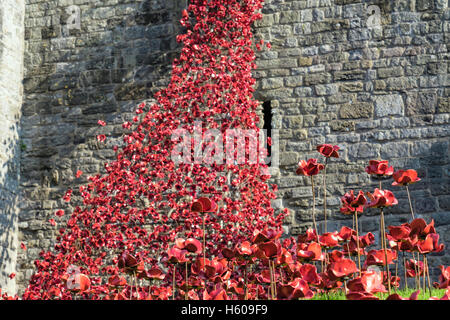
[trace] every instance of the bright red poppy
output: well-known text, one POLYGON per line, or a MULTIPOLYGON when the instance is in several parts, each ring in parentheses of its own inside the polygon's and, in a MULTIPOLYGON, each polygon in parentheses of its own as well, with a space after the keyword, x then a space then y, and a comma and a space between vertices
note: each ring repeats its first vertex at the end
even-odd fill
POLYGON ((394 173, 394 169, 393 166, 389 167, 388 162, 387 160, 370 160, 369 162, 369 166, 366 167, 365 170, 368 174, 380 176, 390 176, 394 173))
POLYGON ((298 163, 298 167, 296 171, 296 174, 300 175, 311 176, 317 175, 320 171, 324 169, 324 165, 317 162, 317 159, 310 159, 306 162, 307 161, 302 160, 298 163))
POLYGON ((343 240, 344 239, 340 238, 339 233, 336 231, 332 232, 328 232, 321 235, 319 237, 320 244, 325 247, 332 248, 330 247, 335 247, 339 245, 339 242, 343 240))
POLYGON ((392 192, 388 190, 381 190, 377 188, 376 188, 374 193, 372 194, 368 192, 366 193, 367 195, 370 200, 366 205, 366 207, 375 208, 379 208, 392 206, 398 204, 398 200, 397 200, 392 192))
POLYGON ((311 260, 315 261, 324 259, 323 258, 323 257, 321 249, 321 245, 315 242, 311 242, 313 243, 307 244, 303 243, 299 244, 297 250, 296 255, 297 253, 297 259, 302 260, 311 260))
POLYGON ((407 169, 409 170, 399 170, 393 173, 393 177, 395 181, 391 185, 398 186, 404 186, 410 184, 412 184, 421 180, 418 176, 416 171, 412 169, 407 169))
POLYGON ((351 292, 355 292, 370 293, 370 294, 378 292, 388 292, 383 284, 383 278, 381 274, 377 272, 372 270, 367 270, 369 271, 364 271, 360 277, 351 280, 347 283, 347 287, 351 292))
POLYGON ((425 254, 433 252, 438 253, 438 252, 442 252, 444 249, 444 244, 439 244, 439 234, 433 233, 429 233, 424 240, 418 240, 416 246, 418 250, 421 254, 425 254))
POLYGON ((350 259, 349 259, 344 258, 337 261, 332 262, 328 267, 328 276, 329 276, 331 280, 336 280, 350 277, 351 276, 358 271, 357 267, 354 261, 350 259))
POLYGON ((388 264, 392 264, 395 259, 396 261, 397 257, 397 251, 389 249, 387 249, 386 252, 386 256, 384 250, 372 250, 368 252, 367 258, 365 264, 368 265, 376 265, 381 266, 386 264, 386 257, 387 255, 387 262, 388 264))
POLYGON ((324 156, 328 158, 332 157, 339 158, 338 150, 340 149, 338 146, 329 144, 321 144, 316 147, 317 151, 323 155, 324 156))

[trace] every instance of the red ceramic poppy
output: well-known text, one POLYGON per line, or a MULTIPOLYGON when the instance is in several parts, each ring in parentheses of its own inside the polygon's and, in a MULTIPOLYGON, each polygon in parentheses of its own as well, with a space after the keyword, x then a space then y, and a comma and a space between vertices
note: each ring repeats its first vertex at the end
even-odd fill
POLYGON ((352 214, 355 212, 363 212, 364 208, 364 204, 365 205, 367 201, 364 195, 363 191, 359 191, 357 196, 354 195, 354 191, 352 189, 351 191, 345 194, 341 199, 342 206, 340 209, 341 213, 346 214, 352 214))
POLYGON ((290 251, 284 248, 281 248, 281 252, 277 257, 276 264, 279 265, 286 265, 290 264, 294 262, 292 255, 290 251))
POLYGON ((173 263, 185 263, 187 260, 186 255, 187 251, 182 249, 177 248, 179 247, 174 246, 167 251, 168 257, 168 262, 173 263))
POLYGON ((316 243, 317 242, 313 242, 309 244, 302 243, 298 246, 296 254, 297 254, 297 259, 302 260, 314 260, 312 261, 322 260, 322 253, 320 244, 316 243))
POLYGON ((346 296, 347 300, 378 300, 380 299, 376 296, 370 293, 362 292, 349 292, 346 296))
POLYGON ((315 266, 311 264, 303 264, 300 268, 299 270, 301 275, 301 278, 306 281, 307 281, 308 284, 319 285, 321 280, 319 275, 318 275, 316 266, 315 266))
POLYGON ((202 252, 202 245, 200 241, 196 239, 192 238, 188 238, 184 243, 184 249, 192 253, 198 254, 202 252))
POLYGON ((381 274, 377 272, 372 270, 368 270, 363 272, 361 276, 356 279, 349 281, 347 285, 350 291, 357 291, 358 288, 368 293, 387 292, 386 288, 383 284, 383 278, 381 274))
POLYGON ((197 199, 197 201, 194 201, 191 207, 191 211, 195 212, 204 213, 212 212, 216 212, 217 208, 217 204, 213 201, 205 197, 202 197, 197 199))
POLYGON ((339 147, 335 145, 327 144, 321 144, 316 147, 317 151, 323 155, 324 156, 328 158, 332 157, 339 158, 339 154, 338 153, 339 147))
POLYGON ((298 163, 298 167, 296 171, 296 174, 300 175, 311 176, 317 175, 320 171, 324 169, 324 165, 317 162, 317 159, 310 159, 306 162, 307 161, 302 160, 298 163))
POLYGON ((337 261, 332 262, 328 267, 328 275, 331 280, 336 280, 350 277, 352 275, 358 271, 358 270, 354 261, 350 259, 349 259, 344 258, 337 261))
MULTIPOLYGON (((372 250, 368 252, 367 258, 365 264, 368 265, 376 265, 381 266, 386 264, 386 259, 384 250, 372 250)), ((386 252, 387 258, 387 263, 392 265, 393 261, 397 258, 397 252, 393 250, 387 248, 386 252)))
POLYGON ((308 228, 304 234, 300 234, 297 239, 297 242, 300 243, 307 243, 315 241, 317 241, 317 235, 316 231, 312 228, 308 228))
POLYGON ((417 245, 416 243, 417 248, 420 253, 425 254, 433 252, 437 253, 443 251, 444 249, 444 244, 439 244, 439 234, 433 233, 431 233, 426 236, 425 240, 418 240, 417 245))
POLYGON ((420 290, 417 290, 411 294, 409 298, 404 298, 400 296, 400 295, 396 293, 390 295, 385 299, 388 300, 417 300, 420 292, 420 290))
POLYGON ((409 170, 399 170, 393 173, 393 177, 395 181, 391 185, 397 186, 402 185, 402 186, 410 184, 412 184, 421 180, 418 176, 416 171, 412 169, 407 169, 409 170))
POLYGON ((208 293, 207 290, 204 290, 203 293, 203 300, 229 300, 229 298, 226 292, 223 288, 217 288, 219 289, 212 290, 212 291, 208 293))
POLYGON ((439 267, 441 271, 441 275, 439 277, 439 283, 435 282, 433 284, 434 287, 440 289, 444 289, 448 287, 450 287, 450 266, 446 267, 445 267, 442 265, 439 266, 439 267))
POLYGON ((117 275, 112 275, 108 280, 108 284, 113 287, 118 287, 125 286, 127 283, 126 279, 124 277, 117 275))
POLYGON ((128 253, 129 252, 124 251, 120 256, 118 259, 118 267, 121 269, 125 269, 126 271, 130 271, 135 269, 138 265, 138 263, 135 257, 128 253))
POLYGON ((405 264, 407 277, 415 278, 418 274, 422 276, 424 273, 424 265, 423 261, 418 261, 414 259, 408 259, 405 264))
POLYGON ((287 284, 279 286, 281 287, 277 291, 277 295, 279 299, 286 299, 290 300, 302 298, 313 298, 314 294, 309 287, 307 282, 305 280, 298 278, 295 279, 287 284))
POLYGON ((408 223, 406 223, 399 226, 388 226, 389 231, 389 235, 396 241, 405 239, 409 237, 411 230, 411 229, 408 223))
POLYGON ((369 166, 366 167, 365 170, 368 174, 380 176, 390 176, 392 175, 394 171, 393 166, 389 167, 388 162, 387 160, 370 160, 369 162, 369 166))
POLYGON ((339 237, 345 241, 346 241, 350 240, 353 235, 356 235, 356 231, 346 226, 343 226, 340 231, 339 233, 339 237))
POLYGON ((91 282, 88 276, 80 273, 81 274, 75 274, 74 277, 74 287, 70 289, 81 293, 86 291, 90 289, 91 283, 91 282))
POLYGON ((436 233, 436 231, 434 225, 434 220, 433 218, 429 224, 427 224, 425 220, 421 218, 418 218, 413 220, 410 224, 411 231, 410 232, 409 237, 417 236, 420 238, 425 238, 428 234, 432 233, 436 233))
POLYGON ((376 188, 374 193, 372 194, 368 192, 366 193, 368 197, 370 200, 366 205, 366 207, 377 208, 387 207, 392 206, 398 204, 398 200, 397 200, 392 192, 388 190, 381 190, 377 188, 376 188))
POLYGON ((252 243, 258 244, 264 242, 272 241, 276 240, 280 238, 282 234, 282 231, 278 231, 273 229, 268 229, 260 230, 256 229, 253 233, 252 243))
POLYGON ((319 240, 321 245, 329 248, 338 246, 340 241, 344 240, 343 239, 339 237, 339 233, 336 231, 332 232, 325 233, 319 236, 319 240))
POLYGON ((267 259, 276 258, 279 253, 280 255, 281 251, 281 246, 277 243, 270 241, 271 242, 267 242, 258 244, 258 249, 260 249, 256 252, 256 256, 260 259, 267 259))

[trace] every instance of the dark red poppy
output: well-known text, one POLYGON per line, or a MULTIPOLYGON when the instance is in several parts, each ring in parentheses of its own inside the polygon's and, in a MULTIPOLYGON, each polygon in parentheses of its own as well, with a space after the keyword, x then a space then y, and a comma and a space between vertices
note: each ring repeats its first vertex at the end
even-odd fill
POLYGON ((188 238, 184 243, 184 249, 192 253, 198 254, 202 252, 202 245, 200 241, 196 239, 192 238, 188 238))
POLYGON ((259 249, 256 254, 256 256, 260 259, 267 259, 276 258, 279 253, 280 255, 281 251, 281 245, 277 242, 270 241, 268 242, 258 244, 258 249, 259 249))
POLYGON ((316 147, 317 151, 323 155, 324 156, 328 158, 332 157, 339 158, 338 150, 340 149, 338 146, 329 144, 321 144, 316 147))
POLYGON ((164 273, 158 267, 154 267, 146 271, 146 278, 156 280, 163 280, 165 277, 164 273))
POLYGON ((368 174, 380 176, 390 176, 394 173, 394 169, 393 166, 389 167, 388 162, 387 160, 370 160, 369 162, 369 166, 366 167, 365 170, 368 174))
POLYGON ((393 177, 395 181, 391 185, 397 186, 402 185, 402 186, 410 184, 412 184, 421 180, 418 176, 416 171, 412 169, 407 169, 409 170, 399 170, 393 173, 393 177))
POLYGON ((306 162, 307 161, 302 160, 298 163, 298 167, 296 171, 296 174, 300 175, 311 176, 317 175, 320 171, 324 169, 324 165, 317 162, 317 159, 310 159, 306 162))
POLYGON ((280 254, 278 254, 276 262, 277 265, 285 265, 293 263, 294 260, 290 251, 284 248, 281 248, 281 250, 280 254))
POLYGON ((191 211, 196 212, 203 213, 216 212, 217 210, 217 205, 214 201, 209 199, 205 197, 201 197, 194 201, 191 207, 191 211))
POLYGON ((342 206, 340 209, 341 213, 346 214, 352 214, 356 212, 363 212, 365 204, 366 204, 367 200, 364 195, 363 191, 359 191, 357 196, 354 195, 354 191, 350 189, 350 192, 346 193, 341 199, 342 206))
POLYGON ((423 261, 418 261, 414 259, 408 259, 405 264, 407 277, 415 278, 418 274, 422 276, 423 274, 424 276, 424 265, 423 261))
POLYGON ((434 225, 434 220, 433 218, 429 224, 427 224, 425 220, 421 218, 418 218, 413 220, 410 224, 411 231, 410 232, 409 237, 417 236, 420 238, 425 238, 428 234, 432 233, 436 233, 436 231, 434 225))
POLYGON ((113 287, 119 287, 127 285, 127 282, 125 278, 121 276, 117 275, 112 275, 108 280, 108 284, 113 287))
POLYGON ((372 194, 368 192, 366 193, 368 197, 371 200, 365 205, 368 207, 375 208, 379 208, 391 206, 398 204, 398 200, 397 200, 392 192, 388 190, 381 190, 377 188, 376 188, 374 193, 372 194))
POLYGON ((212 291, 208 293, 207 290, 204 290, 203 293, 203 300, 229 300, 229 298, 226 292, 223 288, 217 288, 219 289, 212 290, 212 291))
POLYGON ((297 278, 287 284, 281 285, 277 291, 277 295, 279 299, 288 299, 290 300, 302 298, 313 298, 314 294, 309 287, 307 282, 304 279, 297 278))
POLYGON ((317 235, 316 231, 312 228, 308 228, 304 234, 300 234, 297 239, 297 242, 300 243, 307 243, 315 241, 317 241, 317 235))
POLYGON ((126 251, 125 251, 119 256, 118 261, 118 266, 120 269, 124 269, 128 272, 136 269, 138 265, 137 259, 126 251))

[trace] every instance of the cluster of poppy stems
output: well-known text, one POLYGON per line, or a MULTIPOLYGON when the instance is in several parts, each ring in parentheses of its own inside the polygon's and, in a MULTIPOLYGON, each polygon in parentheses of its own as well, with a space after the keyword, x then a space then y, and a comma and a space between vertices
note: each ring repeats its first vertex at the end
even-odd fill
MULTIPOLYGON (((206 126, 202 129, 215 128, 224 132, 230 128, 252 129, 259 132, 257 110, 259 103, 253 97, 255 80, 250 73, 256 68, 254 46, 259 50, 270 50, 270 44, 254 41, 251 29, 253 22, 261 18, 262 0, 191 0, 187 9, 182 12, 181 24, 186 30, 176 39, 183 44, 180 57, 174 61, 169 87, 155 94, 157 104, 140 104, 133 119, 124 123, 123 147, 113 146, 118 159, 105 165, 106 173, 88 177, 89 184, 68 190, 63 197, 65 202, 82 201, 82 206, 76 206, 69 217, 61 207, 49 221, 50 226, 59 227, 54 250, 42 251, 35 263, 36 269, 21 299, 114 299, 118 300, 233 299, 306 299, 335 290, 344 290, 348 299, 378 299, 377 292, 389 292, 389 299, 407 299, 389 291, 400 285, 400 278, 389 270, 389 265, 399 260, 398 254, 412 255, 412 259, 404 259, 406 276, 416 279, 418 290, 425 279, 431 286, 426 255, 444 249, 432 224, 415 218, 408 224, 388 227, 389 233, 385 233, 383 209, 398 203, 393 193, 380 187, 372 193, 350 191, 343 196, 341 213, 354 216, 354 228, 342 227, 340 231, 328 232, 326 228, 326 169, 330 158, 339 157, 339 147, 322 144, 316 148, 326 159, 323 165, 316 158, 300 162, 296 174, 310 176, 313 193, 312 219, 313 227, 297 237, 283 237, 283 223, 289 211, 272 209, 271 200, 276 198, 277 185, 268 184, 267 165, 262 163, 238 165, 222 164, 174 164, 170 157, 175 144, 170 138, 171 134, 181 127, 193 133, 193 122, 201 118, 206 126), (357 216, 368 208, 380 208, 381 250, 369 249, 376 241, 373 233, 359 235, 357 216), (325 233, 319 234, 316 221, 314 177, 323 172, 325 233)), ((407 186, 420 180, 414 170, 394 171, 387 161, 373 160, 365 170, 375 177, 393 176, 395 185, 407 186)), ((442 273, 435 287, 446 289, 450 283, 450 268, 441 266, 442 273)), ((97 138, 101 144, 109 138, 101 133, 97 138)), ((2 299, 19 299, 17 295, 13 297, 3 293, 2 299)), ((83 172, 77 169, 75 178, 83 178, 83 172)), ((108 124, 100 119, 98 123, 102 128, 108 124)), ((450 294, 448 290, 442 299, 448 299, 450 294)), ((21 243, 22 250, 27 250, 26 245, 21 243)), ((418 298, 416 293, 408 299, 418 298)))

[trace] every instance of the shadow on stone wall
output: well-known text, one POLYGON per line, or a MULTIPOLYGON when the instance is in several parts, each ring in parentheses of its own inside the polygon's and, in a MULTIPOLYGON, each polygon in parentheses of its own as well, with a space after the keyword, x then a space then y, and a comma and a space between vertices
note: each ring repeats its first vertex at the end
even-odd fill
MULTIPOLYGON (((21 185, 23 197, 20 220, 20 240, 28 245, 27 252, 19 252, 18 281, 21 292, 34 271, 33 261, 39 257, 39 252, 53 247, 58 229, 64 225, 67 215, 60 220, 52 214, 59 209, 65 209, 68 214, 72 208, 61 199, 68 187, 77 190, 79 185, 86 183, 87 177, 104 171, 103 164, 116 158, 112 148, 115 144, 121 145, 120 138, 123 132, 122 123, 132 119, 136 106, 143 101, 149 99, 158 91, 169 83, 173 59, 178 56, 180 47, 175 38, 181 32, 179 22, 185 1, 166 0, 120 1, 113 5, 96 2, 87 2, 79 6, 81 14, 80 29, 67 30, 68 12, 57 0, 50 2, 51 10, 44 4, 27 7, 28 25, 26 29, 25 88, 21 137, 26 147, 21 157, 21 185), (99 134, 107 135, 106 143, 99 143, 95 137, 99 134), (57 219, 58 224, 55 228, 47 222, 51 218, 57 219), (97 123, 99 119, 106 121, 107 125, 101 128, 97 123), (74 176, 78 169, 84 172, 78 179, 74 176), (47 19, 33 18, 43 14, 47 19), (52 23, 48 24, 49 17, 52 23)), ((80 197, 74 195, 72 203, 79 204, 80 197)))

